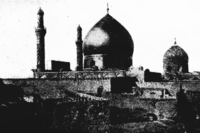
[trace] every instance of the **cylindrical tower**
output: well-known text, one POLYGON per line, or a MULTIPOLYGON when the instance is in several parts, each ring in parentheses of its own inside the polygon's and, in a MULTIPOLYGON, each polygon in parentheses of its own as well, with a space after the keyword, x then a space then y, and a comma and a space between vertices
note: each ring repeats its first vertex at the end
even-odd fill
POLYGON ((45 69, 45 39, 44 39, 46 32, 46 27, 45 29, 43 19, 44 13, 41 8, 40 8, 37 14, 38 16, 38 24, 36 28, 35 27, 35 31, 37 38, 37 70, 40 71, 44 71, 45 69))
POLYGON ((82 27, 81 29, 80 24, 77 29, 77 38, 76 42, 77 54, 77 65, 76 70, 78 71, 82 71, 83 69, 83 53, 82 50, 83 52, 82 47, 82 42, 83 44, 82 37, 82 27))

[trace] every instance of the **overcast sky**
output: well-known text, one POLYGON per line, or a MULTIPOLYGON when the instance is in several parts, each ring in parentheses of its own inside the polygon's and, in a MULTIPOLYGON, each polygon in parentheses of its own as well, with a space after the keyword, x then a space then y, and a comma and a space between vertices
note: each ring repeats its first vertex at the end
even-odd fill
POLYGON ((37 24, 37 12, 40 6, 44 12, 44 24, 47 29, 47 33, 45 37, 46 69, 51 69, 51 60, 58 60, 71 62, 71 69, 74 70, 76 65, 76 51, 75 42, 77 33, 76 32, 76 27, 80 24, 83 30, 83 39, 94 24, 106 15, 107 1, 109 4, 109 13, 125 27, 129 32, 134 42, 133 65, 135 67, 142 66, 151 70, 149 71, 163 72, 163 55, 174 43, 174 39, 176 36, 177 45, 181 46, 188 54, 189 58, 189 71, 200 71, 200 54, 199 50, 200 42, 200 0, 97 0, 47 0, 0 0, 0 56, 1 60, 0 69, 0 78, 24 78, 33 76, 31 69, 36 69, 36 41, 35 28, 37 24))

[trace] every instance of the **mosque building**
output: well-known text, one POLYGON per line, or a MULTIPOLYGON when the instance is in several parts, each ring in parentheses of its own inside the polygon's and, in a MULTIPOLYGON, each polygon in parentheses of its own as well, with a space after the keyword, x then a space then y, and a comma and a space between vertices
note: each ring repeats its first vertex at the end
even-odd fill
MULTIPOLYGON (((127 71, 132 65, 132 57, 134 49, 134 44, 130 34, 120 23, 109 14, 109 8, 107 8, 107 14, 96 23, 90 30, 83 41, 82 39, 82 29, 79 24, 77 31, 77 38, 75 43, 76 45, 77 57, 77 61, 76 72, 97 71, 116 71, 114 70, 123 71, 127 71)), ((46 29, 44 26, 44 21, 43 19, 44 13, 41 8, 40 8, 37 14, 38 16, 38 24, 35 30, 37 38, 37 69, 33 70, 34 74, 34 77, 42 77, 38 75, 45 75, 46 72, 71 71, 70 66, 68 62, 52 61, 52 70, 45 70, 45 39, 46 29)))
MULTIPOLYGON (((131 36, 127 30, 114 18, 109 14, 109 8, 107 8, 107 14, 96 23, 89 31, 82 41, 82 29, 80 25, 77 28, 77 38, 75 43, 76 45, 77 59, 76 71, 71 71, 69 62, 52 61, 52 70, 45 70, 45 39, 46 29, 44 26, 44 21, 43 19, 44 13, 41 8, 40 8, 37 14, 38 16, 38 24, 35 30, 37 38, 37 69, 33 70, 34 78, 58 78, 57 75, 62 72, 61 78, 73 78, 78 77, 80 78, 87 77, 87 75, 94 75, 91 77, 100 78, 123 77, 129 75, 126 73, 129 73, 131 68, 133 68, 133 62, 132 58, 134 50, 134 44, 131 36)), ((189 59, 187 53, 177 44, 175 39, 174 45, 169 48, 164 55, 163 60, 163 75, 161 73, 150 72, 149 68, 145 70, 139 68, 138 71, 142 71, 143 75, 147 81, 161 81, 164 75, 185 74, 189 73, 188 67, 188 63, 189 59)))

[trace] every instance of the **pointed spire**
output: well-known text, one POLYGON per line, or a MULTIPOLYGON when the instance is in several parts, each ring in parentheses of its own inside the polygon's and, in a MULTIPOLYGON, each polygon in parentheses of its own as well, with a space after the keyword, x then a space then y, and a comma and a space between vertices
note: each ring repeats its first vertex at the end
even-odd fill
POLYGON ((77 30, 77 41, 82 41, 82 29, 80 25, 78 25, 77 30))
POLYGON ((82 27, 81 29, 80 23, 77 28, 78 30, 82 30, 82 27))
POLYGON ((38 13, 39 15, 43 15, 44 13, 42 9, 41 8, 40 6, 38 13))
POLYGON ((175 37, 174 39, 174 45, 176 45, 177 44, 176 39, 175 37))
POLYGON ((107 14, 109 14, 109 6, 107 2, 107 14))

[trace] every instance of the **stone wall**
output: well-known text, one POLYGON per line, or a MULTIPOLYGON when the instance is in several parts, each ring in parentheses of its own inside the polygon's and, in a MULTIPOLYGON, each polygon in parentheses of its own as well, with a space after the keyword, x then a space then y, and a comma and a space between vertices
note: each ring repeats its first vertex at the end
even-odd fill
POLYGON ((36 93, 41 95, 42 97, 47 98, 51 98, 62 97, 64 94, 64 90, 68 89, 71 90, 79 91, 83 91, 87 93, 97 93, 97 89, 99 86, 103 86, 104 90, 104 91, 109 92, 110 90, 110 79, 100 80, 80 80, 76 81, 76 80, 56 80, 50 79, 52 80, 46 79, 5 79, 3 80, 5 84, 10 84, 14 85, 19 86, 24 89, 26 93, 36 93))
POLYGON ((176 93, 180 88, 180 84, 182 84, 182 88, 187 91, 200 91, 200 82, 198 81, 176 81, 172 82, 137 82, 138 87, 140 88, 144 88, 149 89, 147 88, 151 89, 149 88, 154 89, 161 89, 159 90, 165 89, 169 90, 169 91, 174 97, 176 94, 176 93))
MULTIPOLYGON (((150 114, 154 114, 156 115, 158 119, 164 119, 171 118, 175 117, 176 113, 176 99, 164 99, 146 98, 140 98, 133 95, 127 94, 111 94, 107 95, 107 97, 110 101, 110 106, 120 108, 121 110, 125 109, 132 110, 132 112, 139 116, 142 112, 144 114, 142 115, 150 114), (138 111, 140 110, 140 113, 138 114, 134 113, 138 111)), ((200 112, 200 104, 199 106, 200 98, 200 93, 193 92, 189 91, 191 92, 187 92, 186 95, 189 101, 191 106, 196 112, 196 113, 200 112)), ((111 116, 112 114, 114 112, 111 112, 111 116)), ((142 117, 141 115, 140 117, 142 117)), ((115 113, 115 110, 114 111, 115 113)))
POLYGON ((119 94, 110 94, 106 97, 110 100, 110 106, 119 107, 117 108, 126 109, 130 109, 134 111, 135 110, 141 109, 147 112, 144 113, 152 113, 158 116, 163 116, 167 118, 173 117, 173 116, 175 112, 175 107, 176 99, 144 99, 136 97, 132 95, 128 95, 124 94, 123 95, 119 94))

